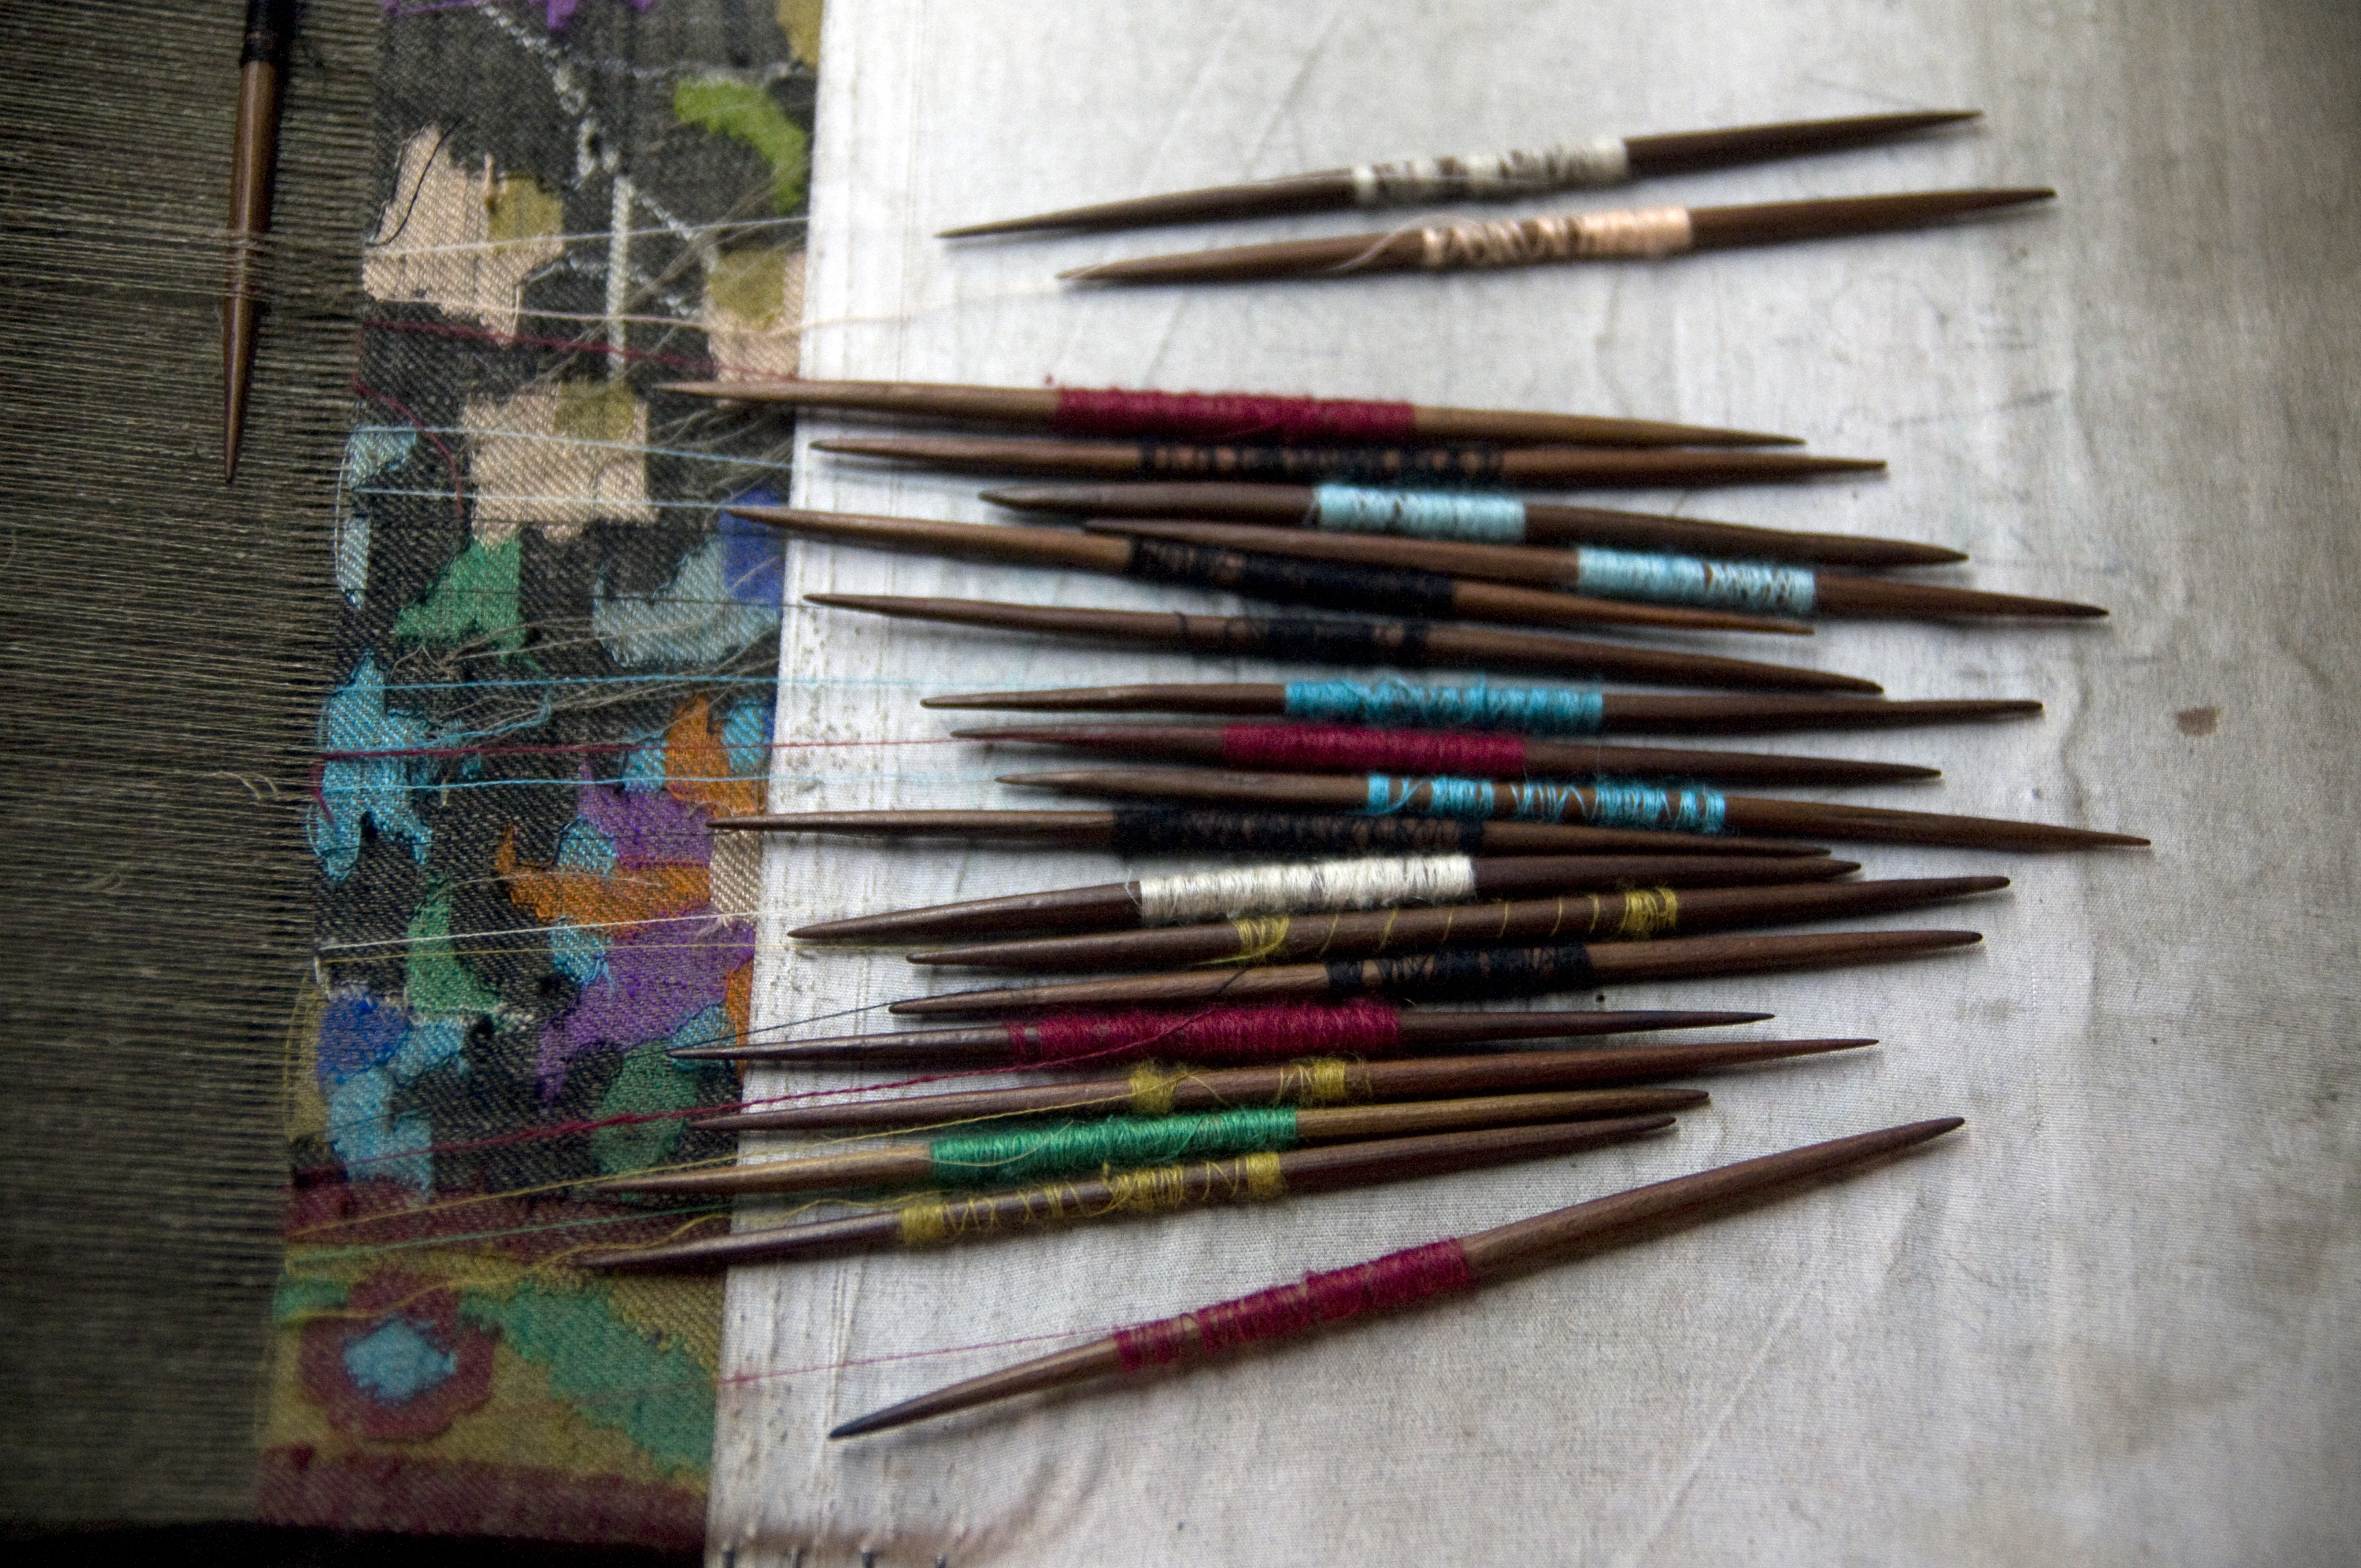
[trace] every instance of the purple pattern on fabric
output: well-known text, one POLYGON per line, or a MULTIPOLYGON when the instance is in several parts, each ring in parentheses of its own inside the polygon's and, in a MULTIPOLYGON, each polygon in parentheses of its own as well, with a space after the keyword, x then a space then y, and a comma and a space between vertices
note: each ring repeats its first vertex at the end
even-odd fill
POLYGON ((697 864, 709 860, 709 834, 707 811, 663 791, 631 792, 596 785, 587 767, 580 775, 584 782, 577 806, 578 817, 598 828, 613 845, 616 867, 624 869, 658 864, 697 864))
POLYGON ((568 1063, 595 1049, 621 1050, 674 1035, 688 1018, 724 1001, 727 975, 753 958, 753 931, 751 924, 718 921, 705 926, 693 917, 637 928, 613 938, 607 950, 605 976, 584 990, 573 1010, 544 1026, 538 1072, 543 1094, 553 1099, 562 1088, 568 1063))

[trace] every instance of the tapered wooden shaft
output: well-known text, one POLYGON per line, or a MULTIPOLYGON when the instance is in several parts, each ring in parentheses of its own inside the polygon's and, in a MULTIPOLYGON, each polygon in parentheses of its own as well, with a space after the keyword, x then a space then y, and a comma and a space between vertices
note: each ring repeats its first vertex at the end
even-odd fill
POLYGON ((1763 785, 1861 784, 1922 780, 1939 776, 1939 771, 1921 765, 1746 752, 1535 741, 1503 736, 1466 737, 1359 727, 1242 724, 1221 726, 1065 724, 970 728, 951 731, 955 738, 1001 744, 1046 745, 1245 768, 1293 768, 1321 773, 1448 771, 1475 776, 1671 778, 1763 785))
MULTIPOLYGON (((1660 1045, 1615 1050, 1536 1051, 1395 1061, 1315 1063, 1180 1074, 1148 1073, 1138 1078, 796 1106, 727 1114, 699 1121, 697 1126, 720 1131, 912 1126, 951 1123, 972 1117, 1163 1113, 1260 1103, 1319 1103, 1335 1101, 1433 1100, 1646 1081, 1727 1067, 1861 1048, 1877 1042, 1869 1038, 1660 1045)), ((1697 1102, 1603 1098, 1588 1103, 1596 1115, 1614 1115, 1676 1110, 1697 1102)))
MULTIPOLYGON (((904 1142, 852 1153, 770 1159, 725 1168, 614 1178, 590 1185, 596 1192, 630 1191, 677 1197, 705 1197, 930 1184, 941 1180, 934 1142, 904 1142)), ((1291 1112, 1292 1138, 1287 1143, 1349 1141, 1584 1118, 1595 1102, 1590 1091, 1580 1091, 1463 1098, 1415 1102, 1311 1108, 1291 1112)), ((1054 1136, 1056 1128, 1043 1128, 1043 1137, 1054 1136)))
POLYGON ((1599 854, 1663 852, 1783 858, 1823 856, 1827 849, 1784 839, 1675 835, 1654 829, 1626 830, 1549 824, 1467 822, 1445 818, 1240 813, 1129 806, 1103 811, 1064 812, 891 810, 773 814, 715 818, 708 825, 718 830, 773 831, 895 838, 953 837, 1108 848, 1124 854, 1221 851, 1290 857, 1386 853, 1474 853, 1488 848, 1502 853, 1599 854))
POLYGON ((1565 446, 1297 447, 946 437, 832 438, 812 443, 819 451, 969 472, 1063 475, 1115 478, 1156 476, 1238 479, 1337 480, 1464 485, 1514 484, 1597 488, 1652 488, 1782 482, 1881 469, 1883 460, 1813 456, 1778 452, 1684 449, 1626 451, 1565 446))
MULTIPOLYGON (((2052 825, 1873 807, 1738 796, 1695 789, 1668 795, 1672 808, 1720 803, 1723 827, 1750 833, 1988 849, 2059 850, 2147 846, 2145 838, 2052 825)), ((1129 770, 1113 769, 1003 775, 999 781, 1015 785, 1092 794, 1328 811, 1367 808, 1373 792, 1382 788, 1395 810, 1414 813, 1435 807, 1434 781, 1375 777, 1370 782, 1308 774, 1260 774, 1174 768, 1129 770)), ((1486 814, 1512 815, 1532 808, 1535 785, 1494 784, 1486 814)), ((1554 808, 1572 817, 1599 812, 1599 791, 1565 785, 1562 804, 1554 808)))
POLYGON ((864 546, 1100 573, 1173 585, 1200 587, 1281 602, 1536 625, 1610 624, 1678 629, 1808 633, 1808 629, 1788 620, 1720 611, 1625 603, 1482 583, 1463 583, 1433 573, 1345 568, 1150 540, 1116 540, 1073 534, 1063 530, 898 519, 765 507, 741 507, 732 513, 782 529, 864 546))
MULTIPOLYGON (((1621 569, 1631 559, 1630 553, 1464 543, 1195 521, 1099 519, 1089 523, 1093 532, 1176 540, 1207 546, 1334 562, 1437 572, 1458 578, 1559 587, 1598 597, 1622 598, 1664 590, 1625 586, 1636 574, 1621 569)), ((1798 599, 1818 615, 1868 619, 1933 620, 1974 617, 2091 619, 2106 615, 2101 608, 2072 602, 1788 567, 1773 587, 1783 614, 1800 614, 1798 599)), ((1718 580, 1776 577, 1750 563, 1703 562, 1697 587, 1710 593, 1718 580)))
MULTIPOLYGON (((2032 717, 2043 711, 2039 701, 2011 699, 1894 701, 1844 697, 1669 696, 1597 692, 1598 718, 1600 731, 1742 734, 1800 730, 1900 728, 2032 717)), ((953 695, 923 698, 920 707, 936 709, 1055 712, 1187 713, 1202 715, 1313 717, 1298 706, 1315 707, 1318 688, 1329 683, 1210 683, 1199 685, 1146 685, 953 695)), ((1436 722, 1433 728, 1540 729, 1506 721, 1477 727, 1436 722)), ((1415 710, 1405 710, 1396 723, 1418 723, 1415 710)))
POLYGON ((1104 283, 1228 282, 1285 278, 1332 279, 1404 270, 1447 270, 1598 259, 1651 259, 1690 251, 1843 236, 1907 229, 2055 197, 2047 187, 1914 192, 1726 207, 1661 208, 1631 213, 1596 213, 1524 220, 1521 224, 1442 225, 1142 258, 1071 269, 1058 275, 1064 280, 1104 283))
MULTIPOLYGON (((1170 890, 1135 881, 966 901, 807 924, 787 933, 796 940, 887 942, 1007 932, 1126 929, 1173 921, 1152 911, 1174 900, 1170 890)), ((1641 886, 1722 887, 1786 883, 1837 879, 1860 869, 1859 863, 1823 858, 1583 855, 1465 859, 1473 892, 1504 897, 1546 890, 1573 893, 1641 886)), ((1300 907, 1316 906, 1317 894, 1290 898, 1300 907)))
MULTIPOLYGON (((1709 1217, 1737 1203, 1898 1153, 1964 1125, 1962 1118, 1946 1117, 1821 1143, 1660 1182, 1457 1238, 1458 1257, 1466 1283, 1477 1287, 1627 1237, 1649 1234, 1672 1222, 1709 1217)), ((1142 1332, 1138 1329, 961 1382, 840 1425, 830 1438, 862 1435, 1026 1393, 1060 1387, 1131 1369, 1141 1360, 1142 1332)), ((1161 1329, 1153 1341, 1174 1359, 1196 1360, 1216 1347, 1203 1331, 1211 1308, 1144 1328, 1161 1329)))
MULTIPOLYGON (((792 1062, 819 1066, 915 1065, 1051 1066, 1086 1064, 1098 1068, 1149 1057, 1217 1062, 1238 1059, 1209 1047, 1198 1026, 1255 1014, 1259 1009, 1213 1007, 1158 1016, 1137 1013, 1074 1014, 980 1027, 935 1029, 740 1045, 672 1048, 667 1054, 675 1059, 729 1059, 792 1062), (1145 1024, 1144 1043, 1114 1048, 1093 1048, 1082 1058, 1045 1053, 1044 1026, 1061 1023, 1088 1026, 1116 1023, 1145 1024)), ((1738 1026, 1769 1020, 1773 1014, 1695 1011, 1455 1012, 1396 1010, 1389 1004, 1364 999, 1355 1007, 1378 1007, 1391 1014, 1393 1027, 1382 1042, 1364 1037, 1350 1044, 1353 1055, 1381 1059, 1427 1049, 1532 1039, 1586 1037, 1614 1034, 1738 1026)))
POLYGON ((1635 939, 1771 924, 1853 917, 2001 890, 2008 879, 1984 876, 1742 888, 1651 889, 1429 907, 1268 917, 1176 927, 984 944, 910 954, 912 963, 1050 972, 1181 967, 1217 963, 1325 961, 1444 948, 1558 940, 1635 939))
POLYGON ((1159 393, 795 378, 781 380, 670 383, 663 390, 741 402, 1039 426, 1070 434, 1228 442, 1349 443, 1387 440, 1619 446, 1747 446, 1799 444, 1799 438, 1710 427, 1608 417, 1250 394, 1159 393))
POLYGON ((1032 1012, 1093 1008, 1179 1006, 1208 1002, 1307 1001, 1356 995, 1522 995, 1581 990, 1604 984, 1733 975, 1892 960, 1980 942, 1978 932, 1917 930, 1672 938, 1661 941, 1480 949, 1341 962, 1300 964, 999 988, 907 999, 891 1004, 889 1012, 905 1016, 998 1016, 1032 1012))
POLYGON ((936 1206, 737 1232, 681 1244, 597 1253, 568 1260, 577 1266, 613 1272, 690 1271, 883 1248, 972 1241, 1056 1223, 1148 1213, 1176 1208, 1309 1195, 1570 1154, 1660 1132, 1674 1125, 1674 1116, 1659 1113, 1335 1145, 1274 1155, 1202 1162, 1134 1173, 1132 1179, 1085 1179, 1042 1188, 950 1199, 936 1206))
POLYGON ((261 301, 256 257, 262 238, 269 233, 280 103, 295 18, 294 0, 248 0, 240 63, 240 84, 232 153, 232 182, 226 227, 229 247, 223 323, 224 416, 223 456, 225 484, 235 480, 247 412, 261 301))
MULTIPOLYGON (((1873 567, 1936 565, 1965 561, 1964 552, 1907 541, 1839 534, 1793 532, 1632 511, 1516 500, 1514 542, 1531 546, 1584 544, 1644 551, 1668 551, 1730 559, 1785 561, 1873 567)), ((983 491, 982 499, 1003 508, 1077 517, 1188 518, 1296 528, 1319 526, 1324 492, 1314 486, 1278 483, 1149 482, 1009 486, 983 491)), ((1403 502, 1466 500, 1468 492, 1400 490, 1403 502)), ((1474 497, 1493 507, 1509 499, 1493 492, 1477 492, 1474 497)))
POLYGON ((1578 641, 1554 635, 1417 620, 1384 621, 1333 617, 1225 617, 1029 606, 949 598, 815 594, 805 602, 902 618, 1047 635, 1079 636, 1122 644, 1179 648, 1216 656, 1249 656, 1362 666, 1501 668, 1625 680, 1642 684, 1796 691, 1837 691, 1875 695, 1883 688, 1861 677, 1717 656, 1578 641))
POLYGON ((1854 148, 1976 117, 1976 110, 1907 113, 1783 123, 1647 137, 1599 138, 1578 148, 1431 159, 1320 171, 1115 202, 944 230, 938 237, 959 238, 1054 229, 1105 230, 1369 206, 1403 205, 1476 199, 1517 200, 1566 189, 1611 187, 1637 180, 1854 148))

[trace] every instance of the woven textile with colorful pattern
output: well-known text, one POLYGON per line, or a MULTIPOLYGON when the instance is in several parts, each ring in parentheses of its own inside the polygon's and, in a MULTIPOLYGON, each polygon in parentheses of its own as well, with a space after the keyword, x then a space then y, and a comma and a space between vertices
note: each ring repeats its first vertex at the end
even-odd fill
POLYGON ((725 1039, 746 1029, 759 847, 708 831, 712 815, 761 809, 771 741, 781 576, 776 541, 719 514, 722 501, 785 496, 789 433, 653 391, 665 378, 794 373, 819 0, 388 0, 376 93, 376 194, 335 546, 344 628, 335 689, 320 715, 311 814, 318 907, 316 977, 290 1036, 291 1179, 259 1513, 280 1523, 686 1547, 701 1540, 721 1321, 715 1280, 614 1280, 568 1266, 585 1247, 694 1233, 727 1222, 574 1195, 586 1178, 730 1157, 727 1140, 686 1130, 685 1113, 737 1095, 726 1068, 674 1066, 665 1047, 725 1039))

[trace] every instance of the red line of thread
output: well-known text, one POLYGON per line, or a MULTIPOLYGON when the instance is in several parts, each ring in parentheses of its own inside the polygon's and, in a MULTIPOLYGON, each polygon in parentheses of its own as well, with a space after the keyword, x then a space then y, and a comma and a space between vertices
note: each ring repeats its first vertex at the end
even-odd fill
POLYGON ((1246 441, 1304 444, 1389 444, 1415 437, 1415 409, 1409 403, 1231 394, 1214 394, 1061 388, 1051 428, 1065 433, 1115 436, 1158 436, 1213 442, 1246 441))
POLYGON ((1245 769, 1265 768, 1322 772, 1398 772, 1482 777, 1521 776, 1525 770, 1525 745, 1515 736, 1419 732, 1344 726, 1226 725, 1222 731, 1222 759, 1225 765, 1245 769))
POLYGON ((434 445, 443 456, 451 476, 455 513, 465 520, 465 487, 456 455, 441 436, 428 427, 401 400, 371 387, 354 376, 350 384, 356 394, 390 409, 434 445))
POLYGON ((1328 1054, 1395 1055, 1400 1051, 1400 1017, 1395 1008, 1362 998, 1338 1005, 1224 1006, 1190 1013, 1074 1014, 1006 1025, 1013 1060, 1025 1065, 1062 1064, 1087 1058, 1175 1051, 1203 1061, 1262 1060, 1328 1054))
POLYGON ((1288 1335, 1370 1311, 1383 1310, 1438 1294, 1472 1288, 1476 1281, 1460 1242, 1455 1238, 1389 1255, 1339 1270, 1310 1273, 1299 1283, 1274 1288, 1178 1316, 1117 1330, 1115 1335, 1121 1367, 1127 1372, 1173 1362, 1189 1353, 1191 1343, 1185 1326, 1193 1324, 1198 1353, 1210 1353, 1288 1335))

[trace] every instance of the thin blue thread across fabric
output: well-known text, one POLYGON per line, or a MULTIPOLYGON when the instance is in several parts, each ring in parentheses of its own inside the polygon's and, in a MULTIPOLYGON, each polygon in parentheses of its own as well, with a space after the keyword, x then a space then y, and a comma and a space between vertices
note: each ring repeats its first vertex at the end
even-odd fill
POLYGON ((1598 690, 1475 686, 1422 686, 1394 679, 1374 684, 1340 681, 1292 682, 1285 686, 1284 713, 1289 718, 1331 723, 1360 723, 1384 727, 1503 729, 1539 734, 1596 734, 1603 728, 1603 694, 1598 690))
POLYGON ((1448 541, 1517 543, 1525 538, 1525 507, 1516 497, 1493 494, 1393 488, 1326 483, 1316 488, 1309 521, 1323 531, 1397 534, 1448 541))
POLYGON ((1579 587, 1584 593, 1604 598, 1717 608, 1805 619, 1815 613, 1817 576, 1809 569, 1755 563, 1712 561, 1674 554, 1634 552, 1584 546, 1576 549, 1579 587))

